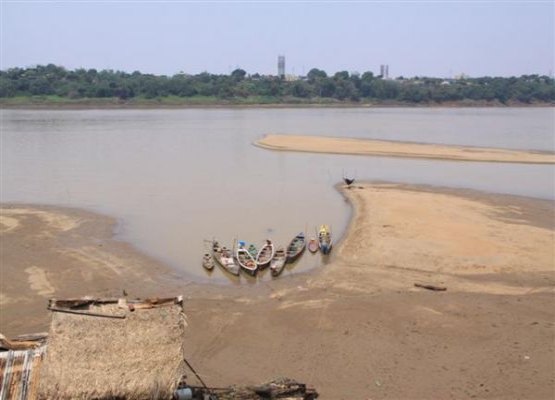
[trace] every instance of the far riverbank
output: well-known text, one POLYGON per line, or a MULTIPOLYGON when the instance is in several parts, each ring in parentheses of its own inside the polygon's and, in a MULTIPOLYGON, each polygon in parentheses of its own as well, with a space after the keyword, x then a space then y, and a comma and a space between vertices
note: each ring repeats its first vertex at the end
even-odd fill
POLYGON ((539 107, 555 107, 555 103, 547 102, 540 102, 528 103, 513 101, 502 103, 498 101, 473 100, 467 99, 458 101, 440 102, 420 102, 382 101, 344 101, 326 98, 310 99, 252 97, 225 99, 207 96, 185 97, 177 97, 173 96, 148 99, 142 98, 121 99, 117 98, 84 98, 74 99, 57 96, 22 96, 0 99, 0 109, 37 109, 41 110, 72 109, 80 110, 87 109, 171 109, 194 108, 400 108, 497 108, 518 107, 522 108, 539 107))

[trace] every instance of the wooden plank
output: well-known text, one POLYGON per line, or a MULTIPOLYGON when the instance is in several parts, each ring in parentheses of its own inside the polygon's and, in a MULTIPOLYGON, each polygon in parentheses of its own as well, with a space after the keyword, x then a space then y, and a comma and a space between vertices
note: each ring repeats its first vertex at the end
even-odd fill
POLYGON ((85 311, 81 311, 69 309, 60 308, 54 307, 50 307, 49 310, 56 312, 60 312, 65 313, 81 315, 86 316, 99 317, 108 318, 121 319, 125 319, 127 315, 108 314, 104 314, 85 311))
POLYGON ((48 336, 48 332, 38 332, 40 333, 29 334, 25 334, 19 335, 13 339, 11 340, 14 341, 29 341, 42 340, 47 338, 48 336))

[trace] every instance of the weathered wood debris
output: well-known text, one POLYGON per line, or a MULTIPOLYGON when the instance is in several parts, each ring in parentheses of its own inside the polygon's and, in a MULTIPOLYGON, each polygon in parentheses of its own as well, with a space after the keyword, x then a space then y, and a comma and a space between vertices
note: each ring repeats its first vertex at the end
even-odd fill
POLYGON ((414 286, 417 287, 426 289, 434 291, 446 291, 447 289, 446 287, 428 284, 415 283, 414 286))
POLYGON ((312 400, 317 398, 318 394, 315 389, 291 379, 285 378, 278 378, 269 382, 256 386, 248 386, 244 387, 238 386, 233 386, 226 388, 211 388, 207 389, 200 387, 194 387, 194 399, 203 399, 205 395, 210 395, 210 398, 216 400, 251 400, 274 399, 303 400, 312 400))

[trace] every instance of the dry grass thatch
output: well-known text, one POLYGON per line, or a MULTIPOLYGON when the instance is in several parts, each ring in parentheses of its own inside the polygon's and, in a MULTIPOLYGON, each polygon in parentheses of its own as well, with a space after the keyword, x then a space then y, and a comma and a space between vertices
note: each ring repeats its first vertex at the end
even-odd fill
POLYGON ((41 373, 39 399, 112 399, 116 398, 135 399, 170 399, 185 371, 183 352, 183 338, 185 323, 181 298, 158 301, 127 304, 115 301, 52 301, 49 308, 53 311, 46 358, 41 373))

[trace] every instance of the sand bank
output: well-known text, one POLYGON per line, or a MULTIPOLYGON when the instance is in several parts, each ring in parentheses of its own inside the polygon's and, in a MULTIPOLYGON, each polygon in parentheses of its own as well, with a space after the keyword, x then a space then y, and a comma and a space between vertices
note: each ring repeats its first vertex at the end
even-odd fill
POLYGON ((364 139, 344 138, 292 135, 267 135, 253 144, 271 150, 310 152, 359 155, 433 159, 463 161, 498 162, 536 164, 555 164, 555 153, 550 153, 489 148, 440 145, 364 139))
POLYGON ((53 297, 63 298, 88 295, 121 296, 123 289, 136 295, 147 294, 154 295, 169 289, 169 284, 163 280, 173 273, 169 268, 142 254, 127 243, 113 240, 113 230, 116 222, 111 218, 79 210, 49 207, 11 204, 2 206, 0 210, 0 262, 1 283, 0 288, 0 331, 8 336, 12 335, 46 330, 49 318, 46 309, 47 299, 53 297))
POLYGON ((119 294, 123 286, 132 296, 184 294, 189 324, 185 344, 187 357, 209 385, 253 384, 278 376, 287 376, 315 385, 323 399, 523 398, 550 399, 555 388, 555 375, 553 335, 555 314, 552 306, 555 286, 553 202, 510 196, 495 196, 469 191, 382 184, 362 184, 342 191, 355 209, 347 235, 333 250, 330 264, 310 273, 284 277, 262 285, 221 286, 193 284, 125 244, 112 240, 112 219, 72 210, 12 205, 8 217, 16 219, 2 234, 1 329, 9 335, 47 329, 46 296, 119 294), (49 223, 57 218, 41 218, 37 211, 66 216, 74 223, 49 223), (432 292, 414 287, 417 282, 446 286, 446 292, 432 292))
MULTIPOLYGON (((326 271, 334 281, 351 289, 365 291, 375 282, 376 274, 383 275, 375 287, 397 289, 421 281, 429 281, 442 285, 449 284, 450 290, 502 294, 523 294, 535 291, 554 292, 550 285, 537 286, 538 282, 527 284, 522 280, 504 285, 501 279, 494 282, 491 278, 510 274, 547 276, 555 271, 555 242, 553 205, 548 201, 536 200, 507 196, 486 195, 466 190, 445 189, 439 192, 430 187, 380 184, 353 186, 343 191, 354 206, 354 219, 342 245, 337 252, 337 260, 346 266, 341 269, 326 271), (512 199, 509 204, 499 199, 512 199), (366 274, 372 275, 371 279, 365 278, 366 274)), ((319 284, 325 281, 319 277, 319 284)))

